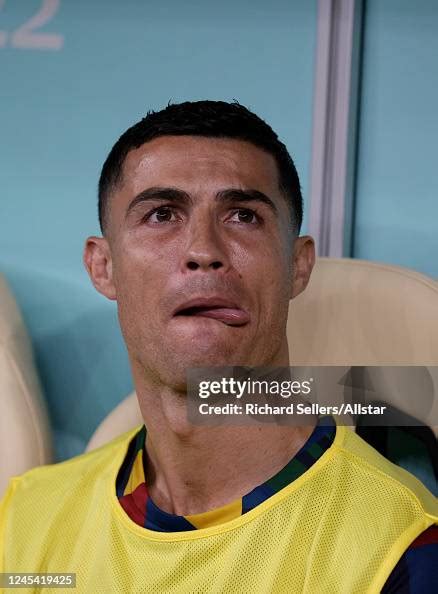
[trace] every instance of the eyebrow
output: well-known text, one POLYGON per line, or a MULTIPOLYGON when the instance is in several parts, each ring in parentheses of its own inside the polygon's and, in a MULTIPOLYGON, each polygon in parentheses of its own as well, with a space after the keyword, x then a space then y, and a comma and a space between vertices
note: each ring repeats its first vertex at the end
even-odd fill
POLYGON ((232 188, 220 191, 216 195, 216 200, 227 201, 252 202, 261 202, 270 207, 274 214, 278 214, 278 210, 273 200, 264 193, 254 189, 243 190, 235 188, 232 188))
MULTIPOLYGON (((140 203, 154 200, 158 200, 186 204, 190 203, 192 199, 188 193, 180 189, 173 187, 151 187, 144 190, 134 197, 128 206, 126 213, 126 217, 140 203)), ((270 207, 274 214, 278 214, 278 210, 273 200, 263 193, 254 189, 243 190, 238 188, 229 188, 218 192, 214 198, 218 201, 230 202, 235 201, 248 203, 253 202, 261 202, 270 207)))
POLYGON ((151 187, 144 190, 134 197, 128 206, 126 213, 126 218, 132 210, 139 204, 145 202, 155 200, 167 201, 179 203, 189 203, 191 200, 189 194, 179 189, 171 187, 151 187))

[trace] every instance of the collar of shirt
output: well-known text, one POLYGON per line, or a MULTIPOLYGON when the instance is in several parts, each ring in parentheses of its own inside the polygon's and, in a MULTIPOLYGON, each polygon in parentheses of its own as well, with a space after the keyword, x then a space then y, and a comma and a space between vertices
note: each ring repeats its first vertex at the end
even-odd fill
POLYGON ((147 463, 147 455, 145 447, 146 429, 145 424, 130 441, 127 453, 118 473, 116 484, 116 492, 120 503, 131 519, 139 525, 151 530, 166 532, 194 530, 222 524, 249 511, 294 481, 312 466, 332 444, 336 433, 336 424, 331 416, 320 417, 312 433, 299 451, 282 469, 262 484, 257 486, 241 498, 219 508, 198 514, 184 516, 167 513, 156 506, 150 497, 145 482, 145 470, 147 463))

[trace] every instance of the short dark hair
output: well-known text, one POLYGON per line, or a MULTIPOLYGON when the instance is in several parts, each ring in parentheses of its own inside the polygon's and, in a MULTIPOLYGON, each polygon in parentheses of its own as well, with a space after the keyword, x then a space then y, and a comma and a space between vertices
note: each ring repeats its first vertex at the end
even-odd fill
POLYGON ((271 154, 275 158, 278 168, 280 189, 288 199, 293 225, 298 235, 301 227, 303 212, 303 203, 299 179, 294 163, 285 146, 267 123, 244 106, 235 101, 231 102, 203 100, 199 101, 171 104, 159 111, 149 111, 145 117, 122 134, 111 150, 102 168, 98 189, 98 210, 100 226, 103 234, 107 222, 108 200, 111 193, 121 179, 124 161, 129 152, 158 137, 169 135, 186 135, 216 138, 228 138, 247 141, 271 154))

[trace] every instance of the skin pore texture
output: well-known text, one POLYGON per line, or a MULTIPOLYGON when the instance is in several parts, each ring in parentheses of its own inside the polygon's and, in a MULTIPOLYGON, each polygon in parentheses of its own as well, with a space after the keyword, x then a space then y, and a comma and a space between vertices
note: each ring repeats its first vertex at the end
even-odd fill
POLYGON ((109 198, 105 237, 89 237, 85 245, 84 262, 95 288, 108 298, 117 301, 120 324, 127 347, 137 395, 147 431, 146 447, 149 461, 146 480, 151 498, 164 511, 181 515, 200 513, 225 505, 244 495, 279 471, 302 446, 312 431, 315 424, 303 427, 263 423, 246 426, 195 426, 188 423, 186 416, 186 372, 188 368, 226 365, 265 366, 289 366, 286 329, 289 301, 306 288, 314 262, 314 242, 309 236, 295 237, 288 202, 279 188, 277 167, 274 157, 249 142, 232 139, 189 136, 161 136, 128 153, 121 178, 109 198), (223 305, 212 314, 207 301, 199 315, 177 315, 178 310, 187 311, 191 301, 202 298, 223 305))

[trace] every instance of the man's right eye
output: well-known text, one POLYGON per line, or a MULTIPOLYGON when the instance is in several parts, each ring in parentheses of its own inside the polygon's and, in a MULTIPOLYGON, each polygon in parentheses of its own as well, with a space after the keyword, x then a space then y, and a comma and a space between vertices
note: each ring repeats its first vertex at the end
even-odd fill
POLYGON ((143 220, 145 222, 158 223, 173 222, 177 220, 174 212, 172 208, 167 206, 162 206, 154 209, 145 216, 143 220))

